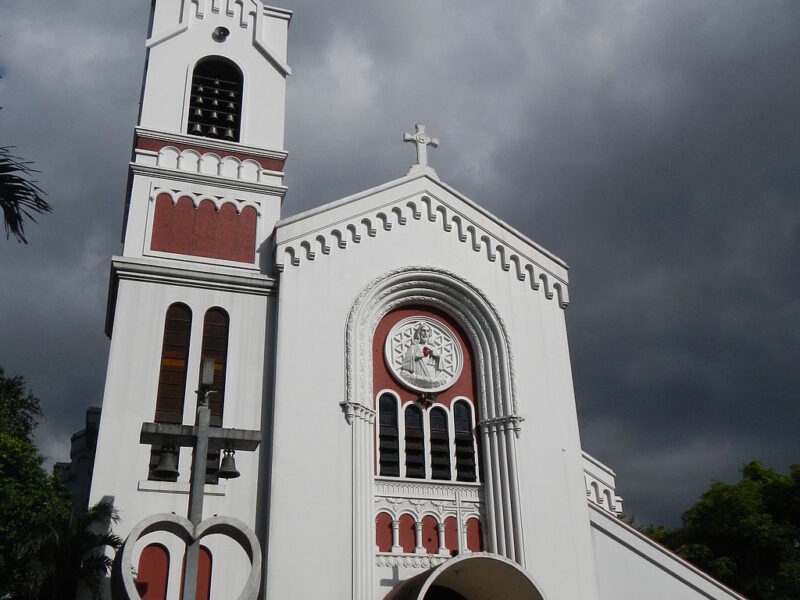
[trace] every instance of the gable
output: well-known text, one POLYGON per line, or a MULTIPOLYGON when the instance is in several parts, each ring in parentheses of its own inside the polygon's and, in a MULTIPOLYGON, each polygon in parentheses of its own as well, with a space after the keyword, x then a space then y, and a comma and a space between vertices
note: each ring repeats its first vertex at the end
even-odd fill
POLYGON ((425 175, 402 178, 279 222, 276 227, 276 266, 279 272, 294 268, 301 269, 306 262, 322 261, 333 252, 369 252, 370 238, 385 236, 416 223, 428 223, 431 230, 447 236, 482 256, 530 290, 542 292, 549 299, 555 298, 563 309, 569 304, 567 266, 563 261, 450 187, 425 175))

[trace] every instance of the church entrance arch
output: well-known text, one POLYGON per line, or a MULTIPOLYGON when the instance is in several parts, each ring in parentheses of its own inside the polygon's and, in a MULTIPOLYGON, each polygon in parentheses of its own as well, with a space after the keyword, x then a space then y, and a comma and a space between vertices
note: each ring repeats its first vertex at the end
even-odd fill
POLYGON ((437 567, 421 573, 397 586, 386 596, 384 600, 493 600, 500 597, 506 600, 544 600, 544 597, 529 574, 512 561, 499 556, 486 553, 475 553, 455 558, 437 567))

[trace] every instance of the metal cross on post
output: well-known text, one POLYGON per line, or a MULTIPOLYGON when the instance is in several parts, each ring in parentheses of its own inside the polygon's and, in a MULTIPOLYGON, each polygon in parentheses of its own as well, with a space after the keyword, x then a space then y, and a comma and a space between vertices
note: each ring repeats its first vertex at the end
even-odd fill
MULTIPOLYGON (((257 449, 261 438, 260 431, 215 427, 210 426, 210 409, 208 405, 208 396, 213 393, 210 389, 213 383, 214 369, 214 359, 203 360, 200 388, 197 392, 198 396, 198 405, 195 426, 161 423, 143 423, 139 443, 157 445, 171 444, 175 447, 189 447, 193 449, 188 510, 188 520, 197 527, 203 519, 204 491, 207 459, 209 450, 224 450, 227 458, 236 450, 253 451, 257 449)), ((182 600, 195 600, 196 594, 198 563, 200 547, 200 539, 195 537, 187 547, 182 600)), ((239 474, 234 470, 227 477, 235 477, 239 474)))
POLYGON ((438 138, 433 138, 427 135, 425 131, 425 125, 421 124, 415 124, 416 133, 404 133, 403 142, 413 142, 416 146, 417 161, 415 166, 428 167, 427 150, 427 145, 437 149, 439 144, 438 138))

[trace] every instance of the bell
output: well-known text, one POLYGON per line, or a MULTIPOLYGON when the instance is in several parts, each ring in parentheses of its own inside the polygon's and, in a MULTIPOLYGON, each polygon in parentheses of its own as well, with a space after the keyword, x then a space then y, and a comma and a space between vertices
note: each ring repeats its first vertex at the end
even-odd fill
POLYGON ((178 456, 173 446, 169 445, 162 446, 158 463, 151 474, 155 479, 172 481, 176 480, 179 474, 177 467, 177 462, 178 456))
POLYGON ((218 137, 219 133, 217 127, 212 125, 210 128, 208 135, 210 137, 218 137))
POLYGON ((190 133, 193 134, 198 135, 202 135, 203 131, 202 126, 198 123, 194 123, 191 129, 190 133))
POLYGON ((216 112, 218 111, 212 111, 211 115, 211 119, 214 121, 218 121, 219 119, 219 114, 216 112))
POLYGON ((226 139, 234 141, 236 137, 233 129, 232 128, 227 128, 223 137, 226 139))
POLYGON ((233 450, 224 450, 224 455, 217 473, 218 478, 229 479, 240 477, 240 474, 236 468, 233 450))
POLYGON ((198 95, 195 100, 195 104, 198 105, 202 105, 204 102, 203 97, 198 95))
POLYGON ((193 114, 194 114, 195 117, 201 117, 203 116, 203 112, 201 108, 200 109, 199 107, 195 109, 193 114))
POLYGON ((235 121, 235 115, 228 113, 225 120, 230 123, 234 123, 235 121))

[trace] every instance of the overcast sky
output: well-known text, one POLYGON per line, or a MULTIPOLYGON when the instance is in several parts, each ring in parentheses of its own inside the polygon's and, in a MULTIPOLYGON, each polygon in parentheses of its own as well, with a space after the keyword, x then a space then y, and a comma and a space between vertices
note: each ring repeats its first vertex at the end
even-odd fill
MULTIPOLYGON (((599 1, 571 2, 384 1, 318 2, 300 0, 283 4, 294 11, 289 40, 290 77, 287 98, 285 217, 406 174, 414 149, 399 140, 421 120, 442 144, 430 157, 441 178, 568 262, 572 297, 567 316, 583 448, 616 470, 618 490, 636 521, 673 524, 712 479, 734 480, 743 462, 756 458, 782 469, 800 458, 800 89, 800 2, 599 1)), ((35 162, 55 212, 27 225, 28 246, 0 239, 0 363, 8 374, 24 375, 46 413, 36 439, 49 461, 68 459, 70 433, 83 427, 83 409, 101 402, 108 347, 103 331, 111 254, 121 253, 120 234, 128 163, 138 103, 149 1, 121 2, 27 0, 0 4, 0 145, 16 145, 18 154, 35 162)))

